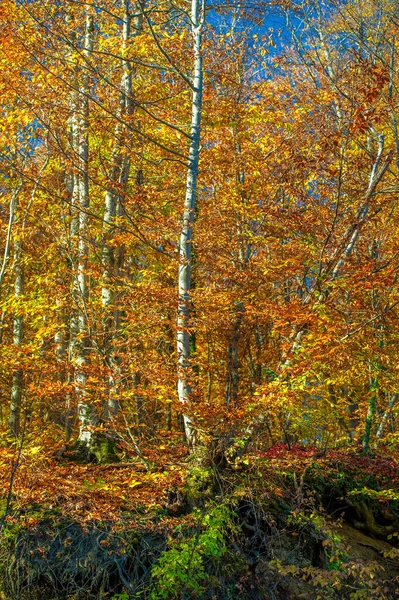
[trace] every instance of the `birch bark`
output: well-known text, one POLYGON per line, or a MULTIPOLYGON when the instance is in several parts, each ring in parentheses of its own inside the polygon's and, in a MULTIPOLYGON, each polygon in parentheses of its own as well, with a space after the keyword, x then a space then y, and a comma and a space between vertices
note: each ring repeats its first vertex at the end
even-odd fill
POLYGON ((114 249, 112 242, 115 226, 115 220, 120 210, 120 189, 126 189, 130 171, 130 158, 122 155, 123 133, 122 118, 132 115, 134 111, 134 103, 132 93, 132 67, 126 55, 128 48, 129 42, 141 32, 142 28, 144 3, 136 4, 136 13, 132 16, 129 0, 122 0, 123 11, 122 66, 123 73, 121 82, 118 115, 118 121, 115 129, 114 144, 112 155, 112 163, 108 188, 105 194, 103 224, 104 241, 102 254, 103 270, 102 293, 102 303, 104 310, 104 328, 106 337, 105 344, 105 358, 109 371, 109 383, 108 414, 113 415, 118 411, 119 397, 120 363, 115 346, 116 339, 118 335, 117 330, 119 323, 119 311, 115 294, 115 285, 116 267, 121 267, 116 258, 116 253, 122 254, 121 248, 114 249))
MULTIPOLYGON (((26 210, 20 226, 20 231, 15 234, 14 247, 14 260, 15 278, 14 291, 15 299, 20 299, 24 292, 24 279, 25 277, 23 259, 23 237, 30 208, 34 202, 36 194, 42 175, 48 164, 49 158, 47 157, 34 184, 31 196, 26 210)), ((21 412, 23 385, 23 370, 21 366, 17 366, 19 367, 14 371, 12 381, 10 409, 9 422, 9 426, 14 435, 18 435, 20 431, 21 412)), ((13 341, 17 353, 23 341, 24 333, 24 321, 23 316, 17 309, 13 318, 13 341)), ((13 193, 13 201, 10 207, 10 220, 6 244, 10 243, 11 230, 12 224, 18 220, 18 195, 22 187, 22 182, 14 195, 13 193)), ((6 246, 4 261, 4 269, 9 250, 6 246)))
POLYGON ((7 263, 9 258, 11 242, 12 231, 12 227, 15 219, 15 212, 19 193, 23 187, 23 183, 21 182, 17 189, 13 193, 10 200, 9 217, 6 240, 3 257, 2 265, 0 271, 0 297, 4 276, 6 271, 7 263))
POLYGON ((393 409, 398 399, 399 395, 396 393, 391 396, 387 408, 382 417, 376 434, 377 439, 381 439, 384 435, 385 429, 387 425, 390 418, 391 418, 393 409))
MULTIPOLYGON (((17 436, 20 430, 21 406, 22 399, 23 369, 19 365, 13 374, 12 383, 9 423, 11 431, 17 436)), ((22 296, 24 287, 24 269, 22 261, 22 242, 19 237, 15 240, 14 251, 15 277, 15 298, 18 299, 22 296)), ((23 316, 18 311, 14 313, 13 322, 13 341, 17 354, 23 339, 23 316)))
MULTIPOLYGON (((192 0, 191 9, 191 27, 193 42, 194 59, 192 85, 191 137, 189 151, 183 219, 180 236, 179 256, 178 292, 177 331, 178 381, 178 398, 183 407, 184 412, 189 405, 192 398, 190 346, 191 288, 191 266, 193 225, 197 191, 201 128, 202 91, 203 85, 202 41, 205 7, 204 1, 192 0)), ((185 432, 188 444, 192 446, 195 442, 191 418, 185 413, 183 416, 185 432)))
POLYGON ((90 344, 88 328, 87 307, 89 292, 87 271, 88 261, 88 210, 90 205, 89 188, 89 176, 88 172, 89 160, 88 121, 89 102, 88 98, 89 88, 89 74, 87 67, 93 48, 94 20, 92 15, 87 13, 85 23, 85 33, 83 53, 86 59, 86 65, 82 80, 76 121, 77 125, 78 151, 78 170, 76 186, 74 191, 79 193, 78 236, 78 260, 75 287, 75 296, 78 308, 76 327, 75 350, 74 361, 76 365, 75 378, 75 387, 78 400, 78 413, 80 424, 78 442, 90 448, 93 435, 93 427, 96 423, 95 410, 91 403, 87 386, 87 369, 90 358, 90 344))
MULTIPOLYGON (((20 417, 23 375, 21 367, 13 372, 9 421, 9 426, 14 435, 18 435, 20 427, 20 417)), ((3 262, 0 274, 0 292, 10 251, 12 227, 15 220, 18 201, 18 195, 23 185, 21 181, 20 186, 13 192, 10 203, 10 211, 6 242, 4 253, 3 262)), ((23 273, 22 266, 20 262, 20 241, 16 241, 14 252, 15 274, 15 298, 20 297, 23 291, 23 273)), ((22 316, 14 315, 13 324, 13 338, 14 344, 17 348, 21 344, 23 337, 23 325, 22 316)))

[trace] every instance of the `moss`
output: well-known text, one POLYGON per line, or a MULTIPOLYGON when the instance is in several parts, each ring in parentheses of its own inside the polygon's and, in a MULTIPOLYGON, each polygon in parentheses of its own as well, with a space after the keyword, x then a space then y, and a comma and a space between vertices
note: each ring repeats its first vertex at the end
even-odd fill
POLYGON ((139 532, 135 529, 131 530, 127 530, 123 532, 123 536, 122 536, 126 544, 130 547, 135 546, 133 547, 137 547, 140 545, 142 537, 141 533, 139 532))
POLYGON ((8 507, 8 498, 6 497, 0 497, 0 518, 2 518, 4 514, 8 507))
POLYGON ((89 445, 78 440, 73 451, 71 458, 75 462, 83 464, 94 462, 98 464, 107 464, 117 462, 119 462, 119 457, 117 453, 115 441, 107 435, 102 433, 98 433, 93 436, 92 443, 89 445))
POLYGON ((185 489, 187 502, 191 506, 201 506, 214 497, 215 491, 215 486, 213 470, 208 468, 197 467, 193 467, 189 472, 186 482, 186 487, 185 489))
POLYGON ((110 437, 103 435, 96 435, 91 446, 91 451, 94 455, 98 464, 103 464, 115 462, 119 462, 119 458, 117 454, 115 442, 110 437))

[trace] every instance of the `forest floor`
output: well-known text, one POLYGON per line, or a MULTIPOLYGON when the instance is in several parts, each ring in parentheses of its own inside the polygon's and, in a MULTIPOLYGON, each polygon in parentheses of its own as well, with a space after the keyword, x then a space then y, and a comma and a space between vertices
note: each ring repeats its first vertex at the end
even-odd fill
POLYGON ((116 600, 142 599, 283 600, 305 598, 317 600, 393 599, 399 596, 399 464, 389 453, 364 456, 357 450, 334 450, 318 453, 312 448, 287 447, 281 443, 265 451, 255 449, 223 465, 197 466, 179 436, 166 445, 143 444, 142 451, 149 469, 135 456, 124 453, 120 462, 111 464, 76 464, 67 450, 46 453, 42 445, 27 444, 23 450, 0 448, 1 509, 6 512, 0 539, 0 584, 3 589, 1 598, 24 600, 94 600, 106 598, 116 600))
POLYGON ((95 519, 118 520, 121 511, 136 510, 138 505, 153 508, 164 503, 166 490, 182 485, 182 478, 187 469, 186 461, 188 453, 187 446, 173 442, 167 445, 152 445, 145 448, 146 461, 153 466, 149 472, 135 455, 125 455, 120 462, 109 464, 79 464, 71 460, 69 454, 55 451, 46 454, 42 446, 28 446, 18 459, 18 450, 0 449, 0 482, 4 492, 8 488, 13 467, 16 466, 12 489, 13 507, 18 506, 20 510, 27 509, 26 518, 26 525, 35 524, 35 517, 29 516, 28 507, 39 506, 43 509, 61 509, 64 516, 84 521, 95 519))

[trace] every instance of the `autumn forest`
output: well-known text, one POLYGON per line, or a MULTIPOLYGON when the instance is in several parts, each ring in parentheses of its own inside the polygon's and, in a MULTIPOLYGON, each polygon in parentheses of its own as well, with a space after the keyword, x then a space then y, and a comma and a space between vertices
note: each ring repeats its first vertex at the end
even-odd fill
POLYGON ((3 0, 0 6, 0 190, 0 591, 0 598, 20 600, 158 599, 175 600, 394 599, 399 593, 399 235, 399 6, 396 0, 300 0, 291 2, 191 0, 3 0), (375 548, 372 557, 359 554, 365 546, 375 548))

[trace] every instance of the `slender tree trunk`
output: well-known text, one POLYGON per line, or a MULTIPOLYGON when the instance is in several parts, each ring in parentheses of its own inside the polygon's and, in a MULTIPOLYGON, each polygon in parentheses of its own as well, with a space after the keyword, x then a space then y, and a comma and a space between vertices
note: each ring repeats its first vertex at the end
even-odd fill
POLYGON ((236 403, 238 398, 239 380, 239 356, 238 352, 240 335, 240 328, 243 320, 245 307, 243 302, 237 302, 235 308, 236 314, 232 330, 229 336, 228 347, 227 367, 226 388, 226 392, 225 397, 227 405, 231 403, 236 403))
MULTIPOLYGON (((71 197, 69 232, 67 225, 65 232, 69 250, 69 260, 71 268, 71 294, 73 303, 69 316, 68 314, 69 328, 67 358, 68 362, 67 375, 68 389, 65 400, 65 435, 67 443, 72 436, 72 419, 76 412, 71 391, 74 383, 74 368, 72 364, 75 357, 78 331, 79 296, 77 282, 79 225, 79 176, 76 167, 78 161, 79 151, 78 119, 79 93, 75 90, 72 94, 70 110, 71 114, 69 121, 69 139, 73 160, 73 169, 66 181, 66 187, 71 197)), ((70 38, 72 50, 76 45, 76 32, 72 30, 70 38)), ((78 88, 79 82, 77 68, 75 67, 74 86, 78 88)), ((68 13, 66 22, 70 24, 71 18, 68 13)), ((74 59, 70 53, 70 60, 74 59)))
POLYGON ((372 428, 376 411, 378 390, 379 386, 378 380, 379 379, 375 378, 370 380, 370 390, 372 394, 369 400, 369 404, 365 424, 365 428, 362 445, 364 454, 368 453, 370 447, 370 443, 371 433, 372 428))
MULTIPOLYGON (((199 0, 192 0, 191 11, 191 24, 194 43, 194 68, 192 100, 191 137, 183 219, 180 237, 179 256, 178 298, 177 339, 178 371, 178 398, 183 407, 188 407, 192 398, 192 386, 191 382, 192 372, 190 357, 190 328, 191 306, 191 264, 193 224, 197 190, 201 127, 202 89, 203 85, 202 50, 202 33, 204 18, 204 4, 200 4, 199 0)), ((185 413, 183 418, 188 445, 194 445, 194 440, 192 424, 189 416, 185 413)))
MULTIPOLYGON (((240 301, 235 301, 234 306, 235 317, 233 325, 228 337, 226 380, 225 400, 227 405, 231 403, 236 403, 238 398, 240 371, 239 350, 240 330, 244 318, 245 308, 244 302, 240 301)), ((243 271, 247 266, 251 253, 251 248, 249 244, 245 243, 243 223, 241 214, 237 211, 236 218, 236 226, 238 246, 238 270, 243 271)), ((245 184, 245 172, 241 165, 241 145, 238 136, 238 125, 233 128, 233 133, 235 152, 237 162, 236 173, 236 180, 238 192, 243 206, 246 200, 244 188, 245 184)), ((239 76, 240 84, 242 78, 239 76)))
MULTIPOLYGON (((78 246, 78 258, 75 295, 79 309, 78 309, 76 326, 77 332, 74 342, 75 354, 74 358, 76 366, 75 377, 75 387, 78 400, 78 414, 80 422, 79 442, 89 448, 93 437, 93 427, 97 421, 94 407, 90 401, 90 396, 87 387, 87 370, 90 359, 90 344, 87 315, 89 295, 88 278, 87 273, 89 248, 88 243, 88 211, 90 203, 89 192, 89 178, 88 174, 89 160, 88 121, 89 102, 88 98, 89 88, 89 77, 86 63, 81 85, 81 91, 79 99, 77 118, 78 152, 78 176, 79 210, 78 221, 79 225, 78 246)), ((87 14, 85 24, 84 55, 89 63, 93 47, 94 20, 92 14, 87 14)))
POLYGON ((10 210, 8 226, 7 231, 6 241, 4 249, 3 260, 2 265, 0 271, 0 297, 4 276, 6 271, 7 263, 9 258, 11 242, 12 232, 12 228, 15 218, 15 212, 19 193, 23 187, 23 183, 21 182, 17 189, 13 192, 11 197, 10 204, 10 210))
MULTIPOLYGON (((14 248, 15 284, 15 298, 17 299, 21 297, 24 291, 24 279, 23 248, 22 239, 31 205, 34 201, 42 174, 48 164, 49 158, 47 157, 41 168, 37 179, 34 184, 30 200, 20 226, 20 234, 15 237, 14 248)), ((21 411, 23 383, 23 369, 20 367, 14 371, 13 375, 10 408, 9 424, 10 428, 15 435, 18 435, 20 431, 21 411)), ((8 257, 12 223, 17 220, 18 194, 22 187, 22 181, 17 190, 13 195, 13 200, 10 206, 10 217, 3 263, 3 267, 0 274, 0 289, 4 273, 6 262, 8 257)), ((22 314, 15 312, 13 320, 13 339, 17 356, 19 353, 19 348, 23 341, 24 329, 24 322, 22 314)))
POLYGON ((347 391, 344 391, 349 403, 347 410, 348 415, 349 419, 348 424, 348 434, 350 442, 353 443, 356 439, 359 427, 359 419, 357 413, 359 407, 357 402, 353 402, 349 395, 347 391))
POLYGON ((133 382, 135 390, 135 394, 134 398, 135 402, 137 419, 137 433, 138 437, 141 437, 142 430, 142 426, 145 420, 144 417, 144 411, 143 398, 141 394, 139 389, 141 384, 141 376, 139 370, 133 374, 133 382))
POLYGON ((386 410, 383 415, 376 434, 377 439, 381 439, 383 437, 386 426, 389 420, 392 415, 392 411, 398 399, 399 395, 397 394, 393 394, 390 399, 386 410))
MULTIPOLYGON (((123 249, 114 247, 112 243, 115 227, 115 220, 121 211, 121 204, 120 189, 126 189, 130 171, 130 158, 122 153, 124 131, 120 120, 118 120, 115 130, 115 135, 111 169, 108 189, 106 191, 104 209, 104 241, 102 257, 103 265, 102 301, 104 311, 105 349, 105 358, 109 371, 109 386, 108 413, 112 415, 117 413, 119 404, 119 382, 121 377, 120 362, 116 349, 120 317, 115 290, 115 278, 123 260, 123 249)), ((144 3, 136 5, 137 14, 132 17, 129 0, 122 0, 124 12, 123 21, 123 50, 122 67, 123 73, 121 82, 118 115, 120 119, 131 116, 134 111, 134 105, 132 93, 132 65, 126 58, 129 42, 141 32, 142 28, 144 3)))
MULTIPOLYGON (((14 435, 18 435, 20 427, 20 416, 22 389, 23 375, 22 369, 16 369, 13 374, 9 420, 9 426, 14 435)), ((6 241, 3 258, 3 261, 0 273, 0 294, 10 252, 12 229, 15 217, 18 200, 18 196, 23 184, 21 183, 18 188, 13 192, 10 203, 10 210, 6 241)), ((15 296, 16 298, 22 294, 23 290, 23 271, 20 262, 20 246, 21 242, 17 240, 14 251, 15 271, 15 296)), ((23 325, 22 318, 15 315, 13 323, 14 344, 17 348, 21 344, 23 335, 23 325)), ((5 316, 5 311, 2 311, 2 326, 5 316)))
MULTIPOLYGON (((11 396, 9 423, 10 428, 14 435, 18 435, 20 430, 21 409, 23 380, 23 371, 22 367, 18 367, 13 374, 11 396)), ((15 264, 15 299, 20 298, 23 293, 24 285, 24 270, 22 260, 22 241, 18 238, 15 242, 14 258, 15 264)), ((18 356, 20 346, 23 340, 23 316, 16 311, 13 320, 13 342, 18 356)))
MULTIPOLYGON (((66 382, 71 383, 68 379, 66 365, 68 343, 65 331, 66 331, 67 323, 63 329, 61 325, 61 329, 54 335, 55 350, 55 354, 58 366, 57 379, 61 386, 66 382)), ((64 424, 65 434, 65 440, 67 444, 72 436, 72 426, 71 395, 69 391, 65 394, 64 407, 62 415, 62 419, 64 424)), ((62 398, 60 398, 60 412, 62 409, 62 398)))
POLYGON ((59 368, 58 377, 59 381, 62 381, 64 377, 64 370, 62 366, 64 364, 67 345, 65 337, 65 332, 62 328, 54 335, 55 350, 55 354, 59 368))

